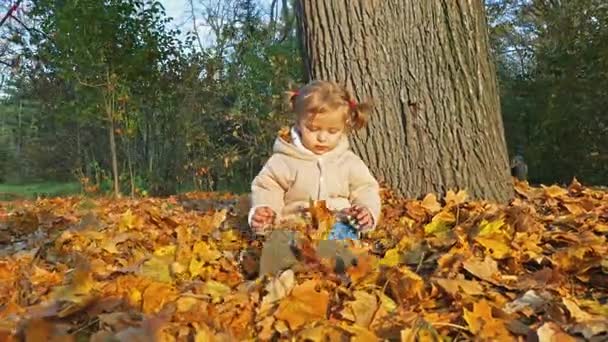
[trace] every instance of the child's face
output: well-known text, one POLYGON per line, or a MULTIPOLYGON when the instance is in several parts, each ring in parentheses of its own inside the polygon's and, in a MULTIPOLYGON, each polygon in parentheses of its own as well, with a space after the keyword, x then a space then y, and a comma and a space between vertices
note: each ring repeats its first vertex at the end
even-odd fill
POLYGON ((317 155, 321 155, 334 149, 338 144, 345 130, 345 123, 343 111, 333 111, 314 115, 308 114, 301 117, 297 124, 300 132, 303 145, 308 149, 317 155))

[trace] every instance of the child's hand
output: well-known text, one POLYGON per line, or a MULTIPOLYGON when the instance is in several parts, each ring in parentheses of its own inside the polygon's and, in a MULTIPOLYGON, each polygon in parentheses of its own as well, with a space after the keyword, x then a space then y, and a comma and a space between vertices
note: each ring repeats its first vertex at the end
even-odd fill
POLYGON ((371 227, 373 223, 373 218, 370 212, 367 208, 356 205, 346 209, 346 213, 356 219, 359 229, 365 229, 371 227))
POLYGON ((252 217, 252 221, 251 225, 253 229, 257 232, 262 231, 266 225, 270 224, 274 220, 275 214, 271 208, 267 207, 259 207, 256 208, 252 217))

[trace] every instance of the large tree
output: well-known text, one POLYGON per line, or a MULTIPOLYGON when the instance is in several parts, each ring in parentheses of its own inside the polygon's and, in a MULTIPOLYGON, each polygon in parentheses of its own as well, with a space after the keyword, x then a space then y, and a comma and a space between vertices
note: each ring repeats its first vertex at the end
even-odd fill
POLYGON ((443 194, 450 189, 466 189, 472 197, 503 201, 511 197, 511 181, 494 65, 490 58, 486 18, 482 1, 442 0, 415 1, 393 0, 358 0, 350 2, 340 2, 332 0, 298 0, 297 15, 308 79, 330 79, 347 85, 358 99, 372 98, 375 107, 367 130, 352 137, 353 147, 369 165, 377 177, 402 194, 408 196, 418 196, 428 192, 443 194))

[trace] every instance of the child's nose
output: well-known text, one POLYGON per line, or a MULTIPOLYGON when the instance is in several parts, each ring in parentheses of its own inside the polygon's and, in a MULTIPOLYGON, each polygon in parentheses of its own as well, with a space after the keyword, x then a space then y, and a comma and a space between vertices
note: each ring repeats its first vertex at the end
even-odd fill
POLYGON ((324 142, 326 139, 326 134, 324 132, 320 132, 317 136, 318 141, 320 142, 324 142))

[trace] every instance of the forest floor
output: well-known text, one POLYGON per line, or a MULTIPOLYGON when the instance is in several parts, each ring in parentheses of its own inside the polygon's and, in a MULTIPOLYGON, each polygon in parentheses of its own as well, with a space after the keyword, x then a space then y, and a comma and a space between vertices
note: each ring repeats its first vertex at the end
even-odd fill
POLYGON ((245 229, 246 209, 244 198, 228 194, 188 193, 166 198, 119 199, 72 196, 0 202, 0 341, 37 341, 54 339, 58 341, 134 341, 229 340, 258 339, 339 340, 351 337, 361 340, 414 340, 441 336, 453 340, 511 341, 518 338, 546 341, 606 340, 608 331, 608 191, 590 189, 575 181, 567 187, 531 187, 525 183, 515 183, 516 197, 507 205, 468 200, 466 192, 451 192, 440 202, 431 194, 420 200, 398 198, 386 190, 383 194, 383 218, 377 230, 349 247, 357 257, 357 263, 336 268, 336 259, 321 259, 316 253, 317 242, 325 236, 333 218, 319 202, 312 209, 312 220, 293 227, 307 237, 297 243, 302 256, 295 266, 278 274, 248 279, 258 265, 256 257, 262 241, 252 239, 245 229))

